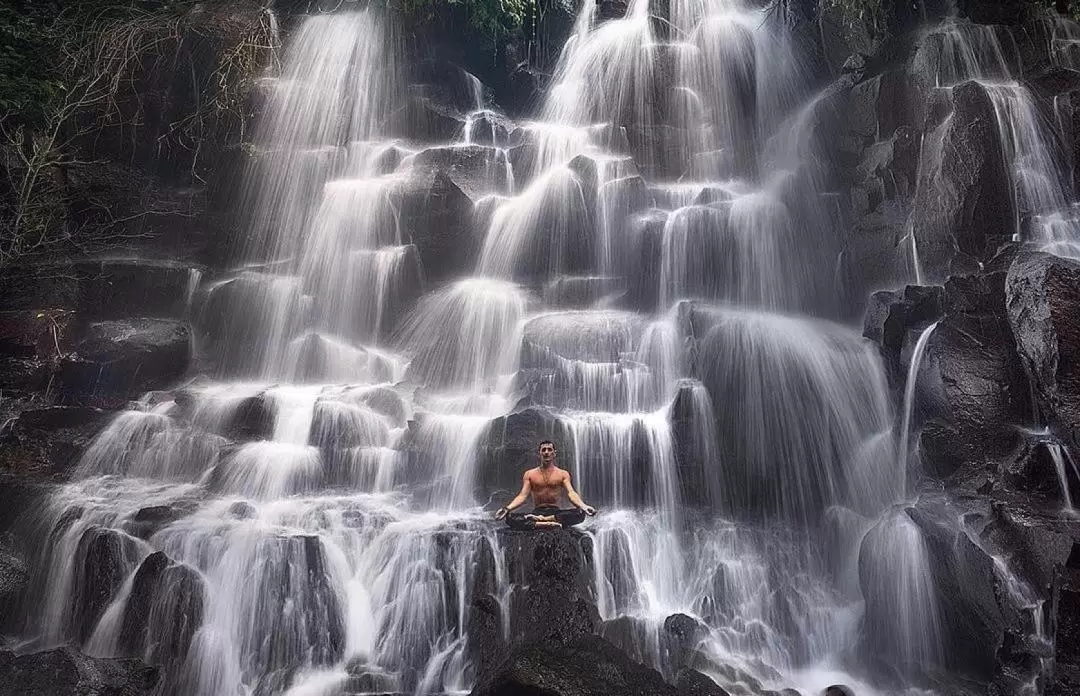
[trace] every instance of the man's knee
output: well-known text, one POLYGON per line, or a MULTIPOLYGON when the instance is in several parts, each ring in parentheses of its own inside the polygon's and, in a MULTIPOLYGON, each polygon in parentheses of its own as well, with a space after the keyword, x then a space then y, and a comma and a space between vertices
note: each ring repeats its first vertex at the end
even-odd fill
POLYGON ((585 512, 579 509, 574 509, 570 510, 561 510, 557 515, 558 521, 565 527, 579 524, 585 520, 586 516, 585 512))

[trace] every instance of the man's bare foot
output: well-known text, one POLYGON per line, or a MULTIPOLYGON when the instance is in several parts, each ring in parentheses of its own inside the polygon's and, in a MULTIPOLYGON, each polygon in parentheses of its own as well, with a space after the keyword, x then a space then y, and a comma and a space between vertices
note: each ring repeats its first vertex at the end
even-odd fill
POLYGON ((535 522, 557 522, 556 516, 552 515, 544 515, 526 514, 525 519, 531 520, 535 522))
POLYGON ((535 528, 562 528, 561 523, 552 519, 543 519, 535 522, 535 528))

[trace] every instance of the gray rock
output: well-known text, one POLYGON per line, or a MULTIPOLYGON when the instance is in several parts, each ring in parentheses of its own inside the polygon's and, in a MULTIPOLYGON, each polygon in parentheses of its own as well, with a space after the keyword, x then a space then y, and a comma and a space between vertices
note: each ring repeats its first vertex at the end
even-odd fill
POLYGON ((945 315, 928 341, 921 387, 927 400, 936 404, 928 413, 921 437, 924 469, 939 475, 948 475, 962 465, 1011 456, 1019 443, 1019 433, 1015 426, 1032 422, 1029 384, 1016 349, 1005 308, 1005 287, 1008 258, 1002 258, 987 268, 984 274, 949 278, 945 285, 944 297, 945 315))
POLYGON ((509 193, 510 179, 509 161, 504 150, 486 145, 475 144, 471 145, 451 145, 428 148, 418 153, 413 160, 414 166, 441 173, 474 202, 487 195, 509 193))
POLYGON ((0 468, 10 474, 22 477, 66 479, 84 450, 101 430, 105 428, 115 413, 96 408, 69 406, 55 406, 42 408, 29 409, 20 413, 0 430, 0 468))
POLYGON ((97 623, 137 563, 140 555, 140 542, 123 533, 99 527, 90 527, 81 536, 75 554, 75 566, 72 581, 71 625, 73 634, 80 643, 85 642, 91 635, 97 623))
POLYGON ((911 220, 925 277, 935 282, 963 268, 972 268, 979 261, 989 261, 1016 231, 1011 188, 1002 152, 994 107, 986 88, 975 82, 967 82, 951 90, 952 114, 932 132, 927 133, 924 149, 923 175, 917 185, 911 220))
POLYGON ((555 530, 541 533, 500 531, 502 549, 512 589, 510 599, 510 634, 506 639, 499 635, 500 610, 490 593, 493 583, 482 579, 494 577, 494 558, 491 549, 478 555, 471 613, 469 618, 470 652, 473 660, 488 672, 501 663, 514 649, 528 650, 536 646, 564 646, 596 632, 600 622, 593 591, 594 575, 591 538, 573 530, 555 530))
POLYGON ((474 214, 472 201, 447 175, 436 170, 429 170, 412 176, 391 194, 399 213, 398 219, 403 237, 416 246, 425 279, 435 282, 464 275, 471 269, 478 253, 480 240, 474 232, 474 214))
POLYGON ((136 659, 115 659, 93 658, 66 647, 42 652, 21 655, 8 651, 0 651, 0 696, 141 696, 150 694, 158 680, 158 670, 136 659))
POLYGON ((168 387, 187 371, 192 351, 190 326, 184 322, 166 319, 137 318, 125 320, 110 320, 88 324, 84 337, 75 344, 73 353, 64 358, 61 368, 61 386, 67 392, 99 395, 137 395, 151 389, 168 387))
POLYGON ((122 654, 134 657, 143 657, 153 664, 165 665, 168 672, 174 674, 182 667, 193 637, 203 620, 205 592, 202 579, 198 572, 186 565, 174 563, 160 550, 145 558, 136 573, 123 615, 118 647, 122 654))
POLYGON ((684 668, 679 671, 676 677, 675 686, 679 696, 729 696, 727 692, 706 675, 694 669, 684 668))
POLYGON ((623 696, 677 696, 677 690, 665 682, 658 672, 633 661, 622 651, 597 636, 581 636, 567 643, 531 645, 515 651, 497 671, 482 678, 472 692, 472 696, 521 696, 525 694, 542 694, 546 696, 609 696, 616 694, 623 696))
POLYGON ((1009 269, 1005 290, 1009 321, 1020 358, 1035 390, 1041 412, 1069 443, 1080 446, 1080 263, 1042 253, 1020 253, 1009 269))

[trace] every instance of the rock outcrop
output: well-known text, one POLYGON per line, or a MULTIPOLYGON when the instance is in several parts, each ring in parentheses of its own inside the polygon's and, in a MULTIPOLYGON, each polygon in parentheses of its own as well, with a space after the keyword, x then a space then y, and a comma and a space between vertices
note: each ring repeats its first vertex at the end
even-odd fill
POLYGON ((59 649, 29 654, 18 654, 8 651, 0 651, 0 696, 136 696, 150 695, 158 680, 158 670, 136 659, 107 659, 90 657, 70 648, 59 649))

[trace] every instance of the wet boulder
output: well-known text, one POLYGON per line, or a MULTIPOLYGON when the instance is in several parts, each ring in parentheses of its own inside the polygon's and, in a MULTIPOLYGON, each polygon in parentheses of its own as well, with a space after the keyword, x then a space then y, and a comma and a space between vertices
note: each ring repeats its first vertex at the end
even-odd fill
POLYGON ((5 627, 10 619, 19 613, 21 598, 29 580, 29 567, 28 560, 20 540, 10 532, 0 535, 0 628, 5 627))
POLYGON ((459 112, 468 113, 481 108, 486 101, 485 86, 476 76, 458 65, 445 60, 428 59, 420 62, 416 69, 416 84, 424 94, 444 105, 459 112))
POLYGON ((72 632, 79 642, 85 642, 91 635, 98 621, 116 596, 141 555, 142 544, 132 537, 118 531, 94 526, 87 529, 80 538, 75 554, 72 582, 71 621, 72 632))
POLYGON ((545 303, 550 306, 572 309, 583 309, 591 307, 605 300, 618 297, 626 289, 626 282, 623 278, 607 276, 562 276, 551 281, 544 287, 543 294, 545 303))
POLYGON ((55 406, 24 410, 0 428, 0 468, 13 475, 64 480, 69 476, 82 453, 97 434, 107 426, 114 413, 96 408, 76 406, 55 406))
POLYGON ((182 317, 186 312, 195 287, 203 272, 202 267, 194 264, 169 260, 120 258, 114 259, 45 262, 16 265, 0 271, 0 305, 10 309, 33 310, 42 306, 76 311, 82 316, 93 319, 124 318, 137 316, 182 317))
POLYGON ((927 133, 922 177, 917 184, 911 223, 924 273, 931 281, 939 281, 949 274, 977 267, 979 261, 988 261, 1017 232, 1012 202, 1013 196, 1001 147, 994 104, 986 87, 976 82, 967 82, 951 90, 952 114, 931 132, 927 133))
POLYGON ((675 681, 675 687, 679 696, 729 696, 727 692, 706 675, 694 669, 684 668, 678 671, 675 681))
POLYGON ((513 146, 516 142, 511 134, 515 132, 516 126, 512 121, 501 114, 488 110, 484 110, 468 115, 465 129, 465 138, 468 143, 479 145, 486 145, 501 148, 507 148, 513 146))
POLYGON ((203 621, 205 594, 203 581, 198 572, 186 565, 173 562, 160 550, 144 559, 135 575, 123 615, 118 645, 121 654, 147 659, 151 664, 167 665, 174 663, 182 665, 194 635, 203 621))
POLYGON ((547 438, 555 441, 562 457, 568 461, 572 454, 572 444, 569 432, 564 424, 551 412, 543 408, 531 407, 494 419, 488 426, 479 443, 477 458, 482 489, 487 492, 501 491, 507 502, 520 487, 523 473, 537 464, 537 455, 539 443, 547 438))
POLYGON ((473 144, 471 145, 451 145, 427 148, 418 153, 411 161, 413 166, 421 170, 429 170, 443 174, 474 203, 486 195, 508 193, 511 181, 510 172, 510 163, 504 150, 489 146, 473 144))
MULTIPOLYGON (((501 548, 511 587, 509 602, 510 636, 500 636, 500 607, 491 594, 491 582, 475 582, 468 622, 471 657, 475 663, 490 668, 500 664, 512 650, 535 645, 560 646, 596 632, 600 624, 593 589, 592 545, 590 537, 573 530, 553 530, 541 532, 519 532, 508 530, 500 531, 501 548)), ((478 556, 476 575, 481 578, 494 576, 493 552, 478 556)))
POLYGON ((168 387, 186 372, 192 353, 191 329, 187 323, 168 319, 137 318, 89 323, 82 338, 74 345, 74 352, 64 358, 61 368, 61 385, 64 392, 100 395, 137 395, 150 389, 168 387))
POLYGON ((1009 269, 1005 290, 1009 322, 1022 363, 1034 387, 1040 410, 1071 444, 1080 444, 1080 262, 1041 253, 1027 252, 1018 256, 1009 269))
POLYGON ((664 681, 659 673, 630 659, 623 651, 597 636, 588 635, 563 643, 544 644, 538 643, 518 649, 493 673, 481 676, 471 696, 520 696, 524 694, 542 694, 546 696, 609 696, 614 693, 623 696, 676 696, 679 692, 664 681))
POLYGON ((0 651, 0 693, 4 696, 133 696, 149 695, 159 680, 158 670, 137 659, 118 659, 90 657, 69 647, 34 653, 20 655, 10 651, 0 651))
POLYGON ((928 340, 921 386, 926 399, 936 405, 929 408, 921 436, 924 469, 936 475, 948 475, 961 466, 1011 456, 1018 445, 1020 436, 1017 427, 1031 422, 1030 387, 1016 348, 1005 306, 1005 290, 1008 259, 1004 258, 988 265, 986 271, 977 275, 953 277, 946 282, 944 293, 944 316, 928 340))
POLYGON ((148 539, 161 529, 189 515, 197 509, 197 502, 189 500, 183 500, 174 503, 151 506, 140 508, 132 517, 124 529, 134 536, 144 539, 148 539))
MULTIPOLYGON (((941 634, 940 639, 945 650, 941 658, 946 666, 974 678, 987 681, 993 676, 997 663, 997 652, 1004 643, 1008 620, 999 603, 999 595, 1007 590, 999 586, 993 559, 960 527, 957 512, 941 502, 924 499, 916 506, 907 509, 906 513, 918 528, 925 548, 927 566, 931 577, 941 634)), ((986 509, 969 510, 975 515, 986 515, 986 509)))
POLYGON ((225 425, 223 434, 230 439, 239 440, 251 440, 270 439, 273 431, 276 414, 272 399, 265 394, 260 394, 243 399, 231 414, 225 425))
POLYGON ((117 259, 81 263, 79 268, 81 280, 80 287, 79 310, 85 317, 101 319, 147 316, 177 318, 185 316, 195 289, 204 271, 200 266, 168 260, 117 259))
POLYGON ((829 685, 823 692, 823 696, 856 696, 853 690, 845 685, 829 685))
POLYGON ((891 377, 899 366, 900 354, 911 330, 920 330, 940 319, 943 313, 944 288, 940 286, 927 286, 907 285, 901 290, 884 290, 873 293, 867 307, 863 325, 863 336, 880 345, 891 377))
POLYGON ((592 563, 592 543, 589 537, 573 530, 557 530, 545 533, 507 531, 503 533, 503 549, 509 579, 513 588, 510 599, 511 631, 510 641, 511 645, 544 642, 560 643, 581 635, 595 632, 599 619, 595 603, 593 584, 595 572, 592 563))
POLYGON ((402 236, 416 246, 425 278, 436 282, 464 275, 470 270, 478 252, 480 242, 479 233, 474 227, 473 201, 450 177, 434 168, 413 174, 391 193, 397 208, 402 236))
POLYGON ((339 600, 342 594, 329 573, 328 563, 321 539, 314 535, 268 537, 260 540, 256 554, 261 560, 252 580, 252 592, 245 595, 237 611, 257 628, 244 636, 239 647, 241 653, 257 672, 272 680, 305 665, 328 666, 341 660, 345 646, 344 612, 339 600), (274 636, 273 641, 265 642, 263 636, 274 636))
POLYGON ((1080 692, 1080 570, 1073 568, 1065 568, 1060 570, 1055 579, 1053 597, 1056 620, 1055 651, 1055 669, 1051 684, 1046 693, 1055 694, 1067 694, 1080 692))

